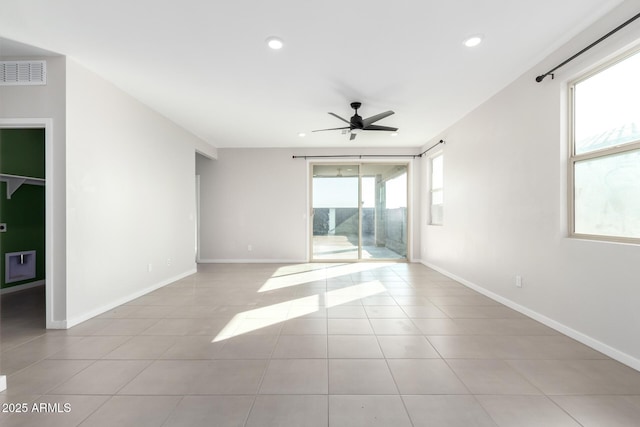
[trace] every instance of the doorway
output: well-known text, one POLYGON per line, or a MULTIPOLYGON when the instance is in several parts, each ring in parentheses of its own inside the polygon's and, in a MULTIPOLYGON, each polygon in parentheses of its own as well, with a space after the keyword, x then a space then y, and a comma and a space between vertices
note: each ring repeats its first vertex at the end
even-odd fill
POLYGON ((311 261, 407 260, 408 240, 408 164, 391 163, 345 163, 331 164, 310 164, 311 174, 311 261))
POLYGON ((0 290, 2 294, 44 285, 45 279, 45 128, 0 128, 0 290))
MULTIPOLYGON (((34 119, 16 118, 2 118, 0 122, 0 129, 44 129, 44 151, 45 163, 44 167, 45 173, 44 181, 45 201, 45 247, 39 262, 44 259, 45 269, 44 275, 45 291, 45 318, 46 328, 62 329, 66 328, 65 302, 66 298, 66 289, 63 281, 56 278, 56 274, 60 275, 60 270, 55 265, 64 261, 64 257, 56 256, 54 261, 54 254, 59 253, 64 246, 64 238, 59 235, 54 246, 54 236, 59 234, 54 226, 54 214, 52 206, 54 205, 53 152, 53 120, 45 118, 34 119)), ((20 197, 24 196, 23 190, 33 186, 33 182, 16 190, 15 197, 20 197)), ((7 223, 6 230, 12 225, 7 223)), ((28 283, 23 289, 29 288, 28 283)), ((39 286, 37 278, 35 285, 39 286)), ((17 285, 14 281, 11 285, 17 285)), ((34 292, 38 290, 34 287, 34 292)))

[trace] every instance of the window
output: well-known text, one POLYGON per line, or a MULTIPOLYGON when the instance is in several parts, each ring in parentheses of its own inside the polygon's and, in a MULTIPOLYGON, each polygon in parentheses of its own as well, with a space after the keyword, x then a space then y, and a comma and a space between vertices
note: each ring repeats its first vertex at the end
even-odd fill
POLYGON ((443 225, 443 219, 444 190, 443 185, 443 155, 441 152, 430 159, 430 169, 431 173, 430 186, 430 224, 435 225, 443 225))
POLYGON ((577 237, 640 242, 640 77, 640 52, 636 51, 572 83, 570 87, 572 112, 571 152, 569 159, 569 175, 571 234, 577 237))

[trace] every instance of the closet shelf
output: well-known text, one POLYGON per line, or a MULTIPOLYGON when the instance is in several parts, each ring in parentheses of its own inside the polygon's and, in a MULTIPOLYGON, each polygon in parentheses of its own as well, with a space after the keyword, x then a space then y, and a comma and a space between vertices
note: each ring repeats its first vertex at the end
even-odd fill
POLYGON ((45 179, 32 177, 23 176, 7 174, 0 174, 0 181, 7 183, 7 199, 10 199, 14 192, 24 184, 32 185, 45 186, 45 179))

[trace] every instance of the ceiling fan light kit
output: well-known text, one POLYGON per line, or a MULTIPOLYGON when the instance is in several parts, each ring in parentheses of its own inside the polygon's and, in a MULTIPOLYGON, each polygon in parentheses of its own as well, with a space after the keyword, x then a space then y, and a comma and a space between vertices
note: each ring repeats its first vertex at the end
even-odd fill
POLYGON ((350 134, 350 140, 354 140, 359 133, 363 131, 382 131, 397 132, 398 128, 376 125, 374 123, 389 116, 394 114, 394 111, 390 110, 364 119, 358 114, 358 109, 362 106, 361 102, 353 102, 349 105, 356 111, 349 121, 334 113, 330 112, 328 114, 348 124, 349 125, 337 128, 333 128, 314 130, 313 132, 336 130, 341 130, 350 134))

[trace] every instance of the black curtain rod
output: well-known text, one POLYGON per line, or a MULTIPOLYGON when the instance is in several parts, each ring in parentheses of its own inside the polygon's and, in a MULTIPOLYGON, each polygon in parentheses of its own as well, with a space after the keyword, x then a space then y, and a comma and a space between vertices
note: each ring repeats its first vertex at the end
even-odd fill
POLYGON ((333 158, 353 158, 357 159, 370 158, 403 158, 410 157, 414 159, 422 157, 425 154, 430 150, 440 144, 445 142, 441 140, 420 154, 413 155, 409 154, 399 154, 361 155, 321 155, 299 156, 293 155, 292 158, 295 159, 310 159, 333 158))
POLYGON ((640 12, 608 33, 603 36, 580 51, 564 61, 549 71, 543 74, 536 77, 536 82, 542 82, 546 76, 550 75, 554 78, 553 72, 559 68, 565 65, 585 52, 606 39, 640 17, 640 12))
POLYGON ((426 153, 440 144, 444 144, 445 142, 445 141, 441 139, 437 143, 432 146, 428 148, 424 151, 417 156, 419 157, 423 157, 426 153))
POLYGON ((418 155, 407 154, 405 155, 386 155, 380 154, 382 155, 319 155, 299 156, 295 155, 291 157, 294 159, 310 159, 333 158, 352 158, 356 159, 371 158, 395 158, 393 157, 404 158, 408 157, 415 158, 420 156, 418 155))

